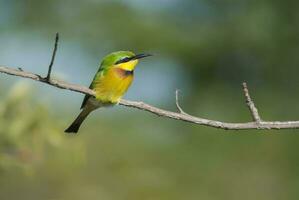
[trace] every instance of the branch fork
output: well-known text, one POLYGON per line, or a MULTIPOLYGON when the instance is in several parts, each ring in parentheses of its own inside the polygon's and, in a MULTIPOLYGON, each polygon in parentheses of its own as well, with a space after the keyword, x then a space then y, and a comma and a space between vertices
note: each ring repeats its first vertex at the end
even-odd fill
POLYGON ((176 106, 179 112, 184 115, 189 115, 185 112, 184 111, 181 107, 179 103, 179 92, 180 92, 177 88, 175 92, 175 98, 176 96, 175 100, 176 98, 176 106))

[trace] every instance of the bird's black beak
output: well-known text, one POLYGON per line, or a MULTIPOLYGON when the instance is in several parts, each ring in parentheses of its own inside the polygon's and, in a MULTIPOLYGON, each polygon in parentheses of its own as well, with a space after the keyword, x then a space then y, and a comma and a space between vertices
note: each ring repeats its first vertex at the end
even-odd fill
POLYGON ((152 56, 154 56, 152 54, 148 54, 142 53, 143 54, 138 54, 130 58, 131 60, 135 60, 147 57, 152 56))
POLYGON ((143 54, 138 54, 134 56, 130 57, 126 57, 116 62, 115 64, 125 63, 133 60, 136 60, 147 57, 152 56, 151 54, 147 54, 141 53, 143 54))

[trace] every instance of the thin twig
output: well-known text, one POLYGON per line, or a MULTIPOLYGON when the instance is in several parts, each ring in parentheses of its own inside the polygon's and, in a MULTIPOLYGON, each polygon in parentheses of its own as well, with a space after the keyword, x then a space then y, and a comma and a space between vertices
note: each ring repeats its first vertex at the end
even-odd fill
POLYGON ((254 103, 250 96, 249 91, 247 85, 247 83, 245 82, 243 82, 243 89, 246 100, 246 103, 248 107, 254 121, 259 124, 262 122, 261 118, 258 112, 258 109, 256 108, 254 103))
POLYGON ((175 93, 176 101, 176 106, 177 108, 181 114, 185 114, 186 116, 187 112, 186 114, 183 109, 181 107, 179 103, 179 90, 177 89, 175 93))
POLYGON ((48 72, 46 78, 44 78, 48 81, 49 81, 51 77, 52 67, 53 66, 56 55, 58 45, 59 39, 59 34, 57 31, 55 38, 55 42, 53 51, 50 64, 48 68, 48 72))
MULTIPOLYGON (((150 105, 143 102, 139 102, 122 99, 118 104, 121 105, 134 108, 145 111, 150 112, 159 116, 192 123, 221 129, 230 130, 260 129, 299 129, 299 121, 282 121, 284 122, 276 121, 264 121, 259 124, 255 122, 235 123, 229 123, 213 120, 206 119, 180 113, 164 110, 150 105)), ((84 86, 64 82, 58 80, 52 79, 48 82, 45 78, 43 78, 39 75, 6 67, 0 66, 0 72, 3 73, 15 76, 32 79, 36 81, 42 82, 61 89, 71 90, 72 91, 90 95, 94 96, 96 92, 84 86)))

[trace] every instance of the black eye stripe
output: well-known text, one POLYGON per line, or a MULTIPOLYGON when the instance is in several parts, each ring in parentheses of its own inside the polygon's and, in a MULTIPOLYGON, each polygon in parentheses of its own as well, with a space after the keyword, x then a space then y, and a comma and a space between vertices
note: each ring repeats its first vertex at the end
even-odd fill
POLYGON ((131 58, 127 57, 124 58, 116 62, 115 64, 118 64, 127 62, 131 60, 131 58))
POLYGON ((128 62, 132 60, 136 60, 150 56, 152 56, 151 54, 147 54, 141 53, 143 54, 138 54, 131 57, 125 57, 117 61, 115 64, 118 64, 128 62))

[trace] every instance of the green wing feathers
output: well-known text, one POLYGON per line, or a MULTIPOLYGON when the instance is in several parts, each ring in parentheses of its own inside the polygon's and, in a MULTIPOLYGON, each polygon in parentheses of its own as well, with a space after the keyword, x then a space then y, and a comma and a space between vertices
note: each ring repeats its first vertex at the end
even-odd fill
MULTIPOLYGON (((103 69, 105 68, 100 68, 99 70, 94 77, 92 82, 91 83, 89 87, 89 89, 92 89, 93 90, 95 86, 94 83, 98 80, 99 80, 102 75, 103 75, 105 70, 103 69)), ((80 108, 81 109, 86 105, 87 101, 87 100, 92 96, 87 94, 84 98, 80 108)))

